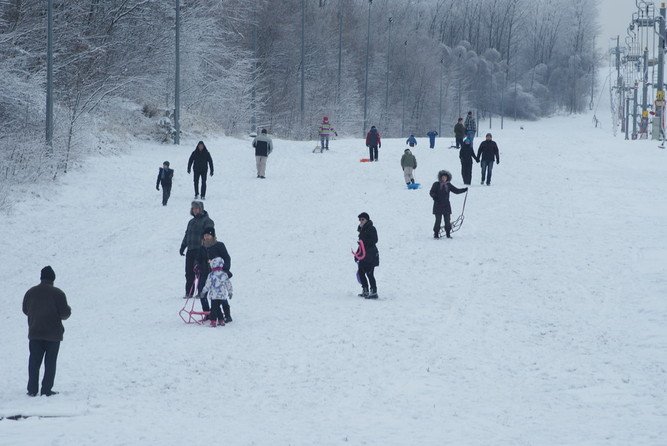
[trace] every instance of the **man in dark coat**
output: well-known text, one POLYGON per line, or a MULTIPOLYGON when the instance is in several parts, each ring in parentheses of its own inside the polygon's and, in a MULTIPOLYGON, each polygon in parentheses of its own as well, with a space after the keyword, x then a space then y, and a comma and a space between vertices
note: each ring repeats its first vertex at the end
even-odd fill
POLYGON ((456 142, 456 148, 460 148, 461 145, 466 135, 466 129, 463 123, 463 118, 458 118, 458 121, 456 125, 455 123, 454 130, 456 142))
POLYGON ((162 166, 159 170, 156 183, 156 188, 159 192, 160 188, 160 185, 162 185, 163 196, 162 201, 163 206, 166 206, 171 193, 173 175, 174 171, 168 167, 170 166, 169 161, 165 161, 162 166))
POLYGON ((24 314, 28 316, 29 335, 29 376, 27 390, 28 396, 36 396, 38 391, 39 372, 43 360, 45 368, 41 386, 41 395, 50 396, 58 394, 52 390, 55 377, 57 359, 60 343, 63 339, 64 329, 62 322, 70 317, 71 311, 64 292, 53 286, 55 279, 55 273, 49 265, 41 269, 40 284, 29 289, 24 296, 22 307, 24 314))
MULTIPOLYGON (((224 243, 217 240, 215 230, 212 226, 204 230, 203 241, 203 254, 205 254, 205 262, 208 263, 208 261, 218 257, 222 258, 224 263, 222 269, 230 279, 233 275, 230 270, 231 266, 231 258, 224 243)), ((228 300, 222 299, 222 307, 224 314, 224 322, 227 323, 232 322, 230 307, 228 300)))
POLYGON ((204 141, 199 141, 196 148, 191 155, 188 162, 187 173, 190 174, 193 167, 194 169, 194 176, 193 174, 194 183, 195 199, 200 199, 199 190, 199 180, 201 177, 201 199, 204 200, 206 195, 206 190, 207 188, 206 183, 208 167, 210 166, 210 173, 212 177, 214 173, 214 168, 211 156, 203 142, 204 141))
POLYGON ((492 139, 491 133, 486 133, 486 139, 479 145, 477 156, 481 163, 481 185, 486 182, 486 186, 490 186, 494 159, 498 165, 499 163, 499 150, 497 144, 492 139))
MULTIPOLYGON (((202 202, 198 201, 193 201, 191 205, 191 212, 192 218, 188 223, 182 243, 179 252, 181 256, 186 256, 185 271, 186 282, 185 287, 185 298, 193 297, 195 292, 194 288, 195 274, 195 265, 197 265, 199 272, 199 284, 197 292, 201 292, 204 286, 206 269, 201 263, 202 254, 201 250, 205 248, 201 245, 205 228, 214 228, 214 223, 205 210, 202 202), (187 248, 187 256, 185 253, 187 248)), ((202 307, 204 311, 209 311, 208 301, 202 297, 202 307)))
POLYGON ((358 295, 367 299, 378 299, 376 280, 374 276, 374 268, 379 266, 379 252, 376 245, 378 241, 377 231, 366 212, 362 212, 359 216, 359 225, 357 229, 359 233, 359 248, 355 255, 355 259, 358 264, 358 270, 357 274, 362 285, 362 293, 358 295), (370 293, 369 290, 369 283, 370 285, 370 293))
POLYGON ((438 174, 438 181, 434 182, 430 191, 430 195, 434 201, 433 208, 433 213, 435 216, 435 223, 433 228, 434 234, 434 238, 439 238, 439 234, 442 218, 444 215, 446 237, 451 239, 451 206, 449 198, 450 191, 456 194, 467 192, 468 188, 458 189, 450 183, 452 177, 450 172, 442 169, 438 174))
POLYGON ((370 161, 378 161, 378 148, 381 148, 381 140, 380 135, 375 126, 372 126, 366 137, 366 145, 369 149, 370 161))
POLYGON ((473 159, 477 162, 479 162, 479 158, 475 155, 473 147, 469 139, 466 137, 463 141, 460 149, 459 156, 461 163, 461 172, 465 186, 471 184, 472 171, 473 159))

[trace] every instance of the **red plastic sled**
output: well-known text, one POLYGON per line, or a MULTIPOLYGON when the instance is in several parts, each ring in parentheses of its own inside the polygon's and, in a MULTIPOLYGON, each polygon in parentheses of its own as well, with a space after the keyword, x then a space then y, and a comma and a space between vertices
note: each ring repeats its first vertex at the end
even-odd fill
POLYGON ((360 162, 370 162, 370 159, 368 158, 362 158, 361 157, 360 162))

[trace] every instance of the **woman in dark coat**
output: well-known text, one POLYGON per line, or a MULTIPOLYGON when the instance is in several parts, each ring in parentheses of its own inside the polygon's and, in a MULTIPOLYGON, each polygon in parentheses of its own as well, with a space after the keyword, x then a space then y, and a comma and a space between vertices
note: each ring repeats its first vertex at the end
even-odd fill
POLYGON ((471 183, 473 160, 479 163, 479 158, 475 155, 474 150, 472 144, 468 138, 465 138, 462 143, 459 154, 459 156, 461 163, 461 172, 464 184, 469 186, 471 183))
POLYGON ((467 192, 468 188, 458 189, 450 183, 452 177, 451 173, 445 170, 441 170, 438 174, 438 181, 434 182, 430 191, 430 196, 434 199, 433 210, 435 217, 435 223, 433 228, 434 234, 434 238, 439 238, 439 234, 442 218, 444 215, 445 225, 446 237, 451 239, 451 205, 449 199, 450 192, 457 194, 467 192))
POLYGON ((357 274, 362 286, 362 293, 358 295, 367 299, 378 299, 376 281, 374 275, 374 268, 379 266, 379 252, 376 245, 378 241, 377 231, 366 212, 362 212, 359 216, 359 225, 357 229, 359 233, 359 247, 355 255, 355 260, 358 264, 358 270, 357 274), (369 283, 370 285, 370 293, 369 290, 369 283))

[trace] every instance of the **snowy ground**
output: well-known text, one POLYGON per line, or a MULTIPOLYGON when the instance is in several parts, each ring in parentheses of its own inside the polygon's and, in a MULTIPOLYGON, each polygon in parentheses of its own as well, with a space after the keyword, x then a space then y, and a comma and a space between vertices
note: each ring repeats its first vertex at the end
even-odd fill
MULTIPOLYGON (((425 186, 416 192, 404 189, 399 162, 404 140, 385 140, 378 163, 359 163, 367 154, 361 140, 334 140, 331 153, 311 154, 314 143, 277 142, 264 181, 255 178, 253 153, 245 140, 223 138, 206 140, 216 165, 205 204, 233 258, 233 324, 218 329, 185 325, 176 314, 182 305, 183 261, 177 251, 187 222, 192 186, 184 166, 196 140, 178 147, 138 143, 127 156, 91 160, 85 170, 62 177, 56 189, 17 204, 10 216, 0 216, 1 354, 0 416, 27 415, 21 421, 0 420, 0 445, 177 445, 202 441, 238 445, 662 445, 667 435, 667 317, 665 265, 667 258, 667 154, 651 142, 627 142, 590 127, 586 117, 561 117, 493 131, 502 153, 490 187, 480 186, 476 164, 463 227, 451 240, 432 240, 429 187, 440 168, 454 172, 454 185, 462 186, 456 150, 447 149, 449 138, 438 139, 436 150, 429 150, 426 138, 419 139, 417 179, 425 186), (24 291, 38 282, 40 268, 50 263, 73 309, 61 348, 55 388, 61 395, 31 399, 25 395, 27 372, 27 325, 20 308, 24 291), (377 272, 380 301, 360 300, 350 248, 355 248, 357 213, 368 212, 378 228, 381 264, 377 272), (170 206, 162 207, 154 183, 158 167, 167 158, 177 171, 170 206)), ((453 197, 454 218, 461 210, 462 196, 453 197)))

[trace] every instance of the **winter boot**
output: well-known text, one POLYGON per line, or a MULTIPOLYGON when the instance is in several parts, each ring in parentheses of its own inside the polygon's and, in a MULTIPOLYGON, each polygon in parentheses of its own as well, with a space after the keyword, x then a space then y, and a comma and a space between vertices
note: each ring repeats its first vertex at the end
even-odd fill
POLYGON ((218 326, 225 326, 225 320, 223 319, 219 319, 218 322, 218 326))
POLYGON ((216 327, 217 323, 216 324, 216 319, 211 319, 210 324, 211 327, 214 328, 216 327))
POLYGON ((369 299, 378 299, 377 289, 371 289, 369 295, 364 298, 369 299))
POLYGON ((439 234, 438 232, 434 232, 433 238, 435 239, 439 239, 439 234))
POLYGON ((411 183, 414 184, 415 182, 414 177, 412 180, 411 178, 411 183))
POLYGON ((224 315, 224 323, 228 323, 233 321, 231 316, 230 307, 228 300, 223 300, 222 303, 222 307, 224 315))
POLYGON ((368 298, 369 294, 369 292, 368 288, 364 287, 362 289, 362 293, 358 294, 359 298, 360 297, 368 298))

